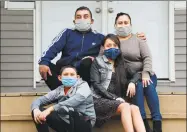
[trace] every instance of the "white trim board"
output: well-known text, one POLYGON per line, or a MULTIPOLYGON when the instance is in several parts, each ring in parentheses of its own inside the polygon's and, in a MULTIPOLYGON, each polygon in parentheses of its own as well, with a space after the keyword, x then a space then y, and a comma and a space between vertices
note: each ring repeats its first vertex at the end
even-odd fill
POLYGON ((175 82, 175 46, 174 41, 175 43, 174 39, 175 39, 174 35, 175 31, 174 26, 174 3, 173 1, 169 1, 169 79, 171 82, 175 82))
POLYGON ((175 10, 186 10, 186 1, 175 1, 174 4, 175 10))
POLYGON ((9 10, 33 10, 35 7, 35 2, 15 2, 5 1, 5 8, 9 10))

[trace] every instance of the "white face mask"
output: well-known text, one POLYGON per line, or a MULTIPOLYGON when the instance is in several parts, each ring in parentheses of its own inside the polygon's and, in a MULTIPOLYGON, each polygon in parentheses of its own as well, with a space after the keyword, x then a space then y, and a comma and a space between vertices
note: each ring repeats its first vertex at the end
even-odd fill
POLYGON ((79 31, 88 31, 91 27, 91 21, 88 19, 81 20, 83 19, 79 19, 75 21, 75 29, 77 29, 79 31))
POLYGON ((122 37, 126 37, 130 34, 132 33, 132 26, 131 25, 129 26, 119 27, 115 27, 116 33, 117 35, 122 37))

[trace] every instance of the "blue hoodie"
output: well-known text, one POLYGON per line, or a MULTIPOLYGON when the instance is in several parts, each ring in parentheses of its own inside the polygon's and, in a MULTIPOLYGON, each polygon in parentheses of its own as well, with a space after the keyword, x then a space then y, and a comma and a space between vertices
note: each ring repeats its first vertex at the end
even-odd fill
POLYGON ((78 68, 81 60, 84 57, 89 56, 96 57, 99 53, 102 42, 105 36, 92 30, 89 31, 85 33, 80 32, 76 30, 70 29, 65 29, 57 35, 53 40, 51 45, 49 47, 43 54, 39 62, 40 65, 49 65, 52 59, 54 59, 57 55, 58 53, 62 52, 62 56, 61 57, 56 63, 57 66, 60 67, 67 65, 72 65, 78 68))

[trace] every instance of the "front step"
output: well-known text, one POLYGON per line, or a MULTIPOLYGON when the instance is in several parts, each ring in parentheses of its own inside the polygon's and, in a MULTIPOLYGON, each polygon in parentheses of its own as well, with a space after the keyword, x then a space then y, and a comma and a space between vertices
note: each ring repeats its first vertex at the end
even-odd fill
MULTIPOLYGON (((1 94, 1 132, 36 132, 36 130, 34 125, 31 119, 30 112, 30 106, 33 100, 38 97, 44 94, 45 93, 14 93, 12 94, 8 93, 6 94, 1 94)), ((159 96, 161 112, 163 117, 163 132, 186 132, 186 95, 184 94, 178 94, 176 93, 172 95, 170 94, 164 93, 160 93, 159 96)), ((101 128, 94 128, 94 132, 121 132, 123 131, 121 123, 119 119, 113 119, 109 121, 101 128)), ((147 116, 150 120, 150 113, 147 107, 147 106, 145 102, 147 116)))

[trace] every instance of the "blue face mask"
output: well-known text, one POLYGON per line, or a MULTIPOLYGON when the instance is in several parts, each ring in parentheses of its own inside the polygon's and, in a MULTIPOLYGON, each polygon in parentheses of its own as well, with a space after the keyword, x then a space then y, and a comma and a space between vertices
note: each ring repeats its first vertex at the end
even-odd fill
POLYGON ((77 78, 73 77, 62 77, 61 82, 62 80, 62 84, 66 87, 73 87, 71 86, 75 85, 76 81, 77 83, 77 78))
POLYGON ((116 48, 109 48, 111 49, 104 50, 104 55, 109 59, 115 60, 118 56, 120 54, 120 50, 116 48))

